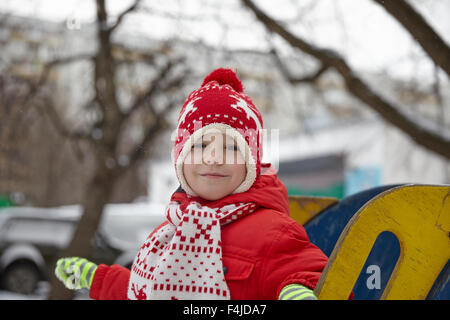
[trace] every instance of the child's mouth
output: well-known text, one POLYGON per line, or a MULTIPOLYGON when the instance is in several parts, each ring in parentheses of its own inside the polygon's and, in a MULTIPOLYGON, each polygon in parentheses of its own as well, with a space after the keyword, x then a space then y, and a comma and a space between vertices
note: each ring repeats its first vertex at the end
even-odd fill
POLYGON ((202 174, 200 175, 207 178, 218 179, 216 178, 221 178, 225 177, 225 175, 217 174, 202 174))

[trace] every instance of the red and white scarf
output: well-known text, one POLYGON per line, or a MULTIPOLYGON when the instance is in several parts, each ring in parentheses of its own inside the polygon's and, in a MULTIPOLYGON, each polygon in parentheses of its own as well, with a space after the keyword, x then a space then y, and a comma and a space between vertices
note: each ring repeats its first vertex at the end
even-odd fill
POLYGON ((201 206, 198 202, 192 201, 183 209, 179 202, 171 201, 166 210, 166 215, 169 222, 158 230, 145 241, 137 255, 132 266, 128 289, 128 298, 133 300, 182 299, 220 299, 225 300, 230 298, 230 293, 224 277, 222 261, 221 232, 221 226, 234 221, 255 211, 258 206, 254 203, 241 203, 231 204, 218 208, 211 208, 207 206, 201 206))

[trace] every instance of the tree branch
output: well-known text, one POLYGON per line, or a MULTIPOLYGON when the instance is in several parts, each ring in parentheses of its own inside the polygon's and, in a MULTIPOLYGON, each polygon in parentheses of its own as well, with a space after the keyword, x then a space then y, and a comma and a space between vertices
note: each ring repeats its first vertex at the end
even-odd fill
POLYGON ((284 77, 292 84, 307 83, 313 83, 317 81, 320 77, 329 67, 325 65, 321 65, 316 71, 306 76, 300 77, 296 77, 292 75, 288 68, 284 65, 275 49, 273 48, 272 47, 271 52, 279 69, 284 77))
POLYGON ((441 67, 450 78, 450 48, 445 42, 426 21, 422 15, 418 12, 407 2, 403 0, 372 0, 380 5, 398 21, 412 36, 429 56, 435 64, 441 67))
POLYGON ((145 111, 149 113, 153 118, 153 122, 151 126, 147 127, 145 132, 144 137, 140 143, 134 147, 134 150, 130 153, 129 158, 128 166, 124 167, 118 169, 118 174, 121 175, 142 161, 149 153, 145 151, 150 149, 158 133, 170 127, 165 119, 167 115, 178 103, 177 99, 172 98, 170 102, 159 113, 155 109, 152 100, 156 94, 167 93, 174 88, 179 88, 187 77, 187 71, 185 70, 178 75, 169 79, 171 71, 184 60, 183 58, 175 59, 169 60, 165 66, 159 70, 158 74, 154 78, 143 93, 136 98, 132 104, 128 113, 123 115, 119 131, 123 131, 125 127, 127 119, 140 110, 145 107, 145 111))
MULTIPOLYGON (((24 78, 20 76, 20 79, 28 84, 30 88, 30 92, 27 96, 26 101, 32 99, 39 89, 45 84, 52 69, 58 66, 70 63, 81 60, 92 60, 95 58, 89 54, 80 54, 78 55, 61 58, 58 58, 45 63, 42 72, 39 74, 37 82, 35 83, 29 79, 24 78)), ((17 64, 23 64, 27 62, 19 60, 14 60, 11 65, 13 66, 17 64)))
MULTIPOLYGON (((121 122, 122 124, 134 113, 139 109, 146 105, 153 98, 156 93, 162 92, 166 92, 174 88, 179 87, 186 77, 186 74, 184 73, 170 80, 166 80, 171 70, 184 59, 174 59, 169 61, 164 67, 160 69, 158 73, 155 77, 150 83, 145 91, 141 94, 136 97, 129 110, 123 117, 121 122)), ((153 113, 154 113, 154 110, 149 110, 153 113)))
POLYGON ((128 114, 132 114, 136 110, 142 106, 145 102, 152 98, 154 94, 160 90, 164 80, 172 69, 175 61, 169 61, 164 67, 160 69, 158 73, 148 86, 147 90, 146 90, 140 95, 136 97, 134 101, 129 110, 128 114))
POLYGON ((348 91, 358 98, 376 112, 386 121, 397 127, 405 133, 418 144, 450 160, 450 141, 447 139, 419 125, 400 111, 398 107, 386 100, 376 93, 361 79, 356 74, 339 54, 333 51, 316 47, 290 32, 278 22, 268 16, 262 11, 250 0, 241 0, 255 15, 259 21, 263 23, 268 30, 277 34, 283 38, 291 45, 314 57, 320 61, 322 65, 332 67, 340 73, 346 84, 348 91))
POLYGON ((151 147, 158 134, 169 127, 165 117, 177 104, 173 101, 164 108, 162 112, 156 113, 152 109, 155 121, 151 127, 147 128, 142 141, 134 149, 130 154, 129 159, 128 166, 118 168, 117 171, 118 176, 122 176, 126 172, 137 165, 148 156, 151 151, 151 147))
POLYGON ((135 0, 135 2, 128 8, 120 14, 119 15, 117 19, 115 24, 109 28, 109 32, 112 33, 121 23, 126 15, 135 10, 136 10, 141 0, 135 0))
POLYGON ((71 140, 89 140, 91 136, 81 132, 71 132, 67 129, 57 112, 50 97, 46 97, 43 101, 45 105, 42 109, 51 121, 53 125, 60 135, 71 140))
MULTIPOLYGON (((39 74, 37 82, 30 79, 21 77, 16 77, 19 79, 29 87, 29 91, 26 96, 22 104, 27 105, 36 99, 40 90, 43 88, 47 81, 50 73, 52 69, 58 66, 81 60, 88 60, 94 58, 88 54, 82 54, 63 58, 55 59, 44 64, 42 72, 39 74)), ((88 138, 88 136, 78 132, 70 132, 64 125, 55 109, 50 97, 48 96, 43 96, 45 108, 43 106, 41 110, 48 116, 55 128, 61 136, 74 140, 79 140, 88 138)), ((14 61, 13 64, 22 63, 18 61, 14 61)), ((36 107, 40 107, 37 103, 36 107)))

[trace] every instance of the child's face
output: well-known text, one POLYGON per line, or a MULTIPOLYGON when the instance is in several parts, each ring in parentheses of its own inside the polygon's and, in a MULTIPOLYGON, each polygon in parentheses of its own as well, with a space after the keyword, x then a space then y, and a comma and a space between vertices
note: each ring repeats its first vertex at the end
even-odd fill
POLYGON ((217 200, 232 193, 244 180, 246 176, 246 167, 244 159, 237 147, 236 142, 230 137, 223 134, 214 133, 216 134, 205 134, 202 141, 196 142, 185 159, 183 166, 184 175, 188 184, 195 193, 202 198, 208 200, 217 200))

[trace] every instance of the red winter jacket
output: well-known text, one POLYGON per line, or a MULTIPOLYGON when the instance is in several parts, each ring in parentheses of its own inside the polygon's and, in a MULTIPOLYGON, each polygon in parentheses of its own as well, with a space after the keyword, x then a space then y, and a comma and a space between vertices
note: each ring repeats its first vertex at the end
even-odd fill
MULTIPOLYGON (((226 281, 230 291, 231 299, 237 300, 242 299, 254 300, 259 299, 277 299, 281 289, 288 284, 298 283, 313 289, 317 282, 327 262, 327 258, 323 252, 310 242, 304 228, 290 217, 287 190, 283 184, 276 175, 261 175, 247 192, 231 195, 216 201, 207 201, 200 198, 194 198, 195 201, 214 207, 222 206, 231 203, 252 201, 258 203, 260 207, 257 211, 232 223, 222 226, 222 238, 223 260, 226 281)), ((89 296, 94 299, 127 299, 127 288, 130 271, 122 266, 116 265, 109 266, 99 265, 94 277, 89 296)), ((188 200, 186 193, 179 192, 172 195, 172 200, 183 202, 188 200)))

